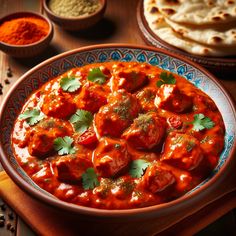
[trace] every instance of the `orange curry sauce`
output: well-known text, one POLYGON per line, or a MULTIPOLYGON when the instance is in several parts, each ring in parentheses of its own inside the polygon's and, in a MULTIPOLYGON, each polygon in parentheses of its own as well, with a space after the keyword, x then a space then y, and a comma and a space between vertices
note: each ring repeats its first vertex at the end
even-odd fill
POLYGON ((166 72, 157 67, 142 63, 130 62, 107 62, 109 63, 93 64, 74 69, 57 78, 52 79, 31 95, 20 113, 25 115, 17 118, 12 135, 12 144, 18 163, 39 186, 62 200, 79 205, 107 209, 124 209, 141 207, 158 204, 176 199, 197 185, 206 178, 218 163, 219 156, 224 146, 224 136, 225 130, 222 117, 215 104, 209 97, 185 79, 177 75, 166 72), (64 152, 57 147, 55 140, 62 141, 66 136, 71 141, 64 152), (72 118, 76 111, 82 120, 75 123, 72 118), (28 115, 29 111, 34 114, 28 115))

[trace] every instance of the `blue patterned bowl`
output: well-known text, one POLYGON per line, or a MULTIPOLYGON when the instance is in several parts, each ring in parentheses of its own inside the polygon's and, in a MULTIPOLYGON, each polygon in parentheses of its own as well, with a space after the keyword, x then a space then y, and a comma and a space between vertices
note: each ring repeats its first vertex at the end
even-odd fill
POLYGON ((236 114, 234 104, 225 90, 215 78, 204 69, 192 62, 160 49, 142 46, 112 44, 110 45, 101 45, 86 47, 61 54, 46 61, 33 68, 20 78, 10 91, 6 97, 1 108, 0 123, 1 130, 0 135, 0 152, 2 164, 11 178, 24 190, 40 200, 54 206, 82 215, 87 215, 99 217, 104 217, 117 218, 121 217, 125 221, 131 214, 134 220, 135 216, 140 217, 140 215, 147 217, 157 217, 173 210, 180 209, 186 205, 190 204, 193 206, 204 199, 207 195, 215 190, 223 180, 232 162, 235 149, 236 119, 236 114), (150 64, 178 74, 184 77, 207 94, 214 100, 223 116, 226 128, 225 143, 225 148, 221 154, 219 163, 212 173, 211 176, 190 192, 179 198, 171 202, 159 205, 139 209, 123 210, 107 210, 93 209, 88 207, 78 206, 61 201, 39 188, 27 175, 21 168, 16 161, 11 146, 11 133, 14 121, 26 100, 29 95, 43 84, 52 78, 59 75, 72 68, 82 66, 87 64, 107 61, 130 61, 145 62, 150 64))

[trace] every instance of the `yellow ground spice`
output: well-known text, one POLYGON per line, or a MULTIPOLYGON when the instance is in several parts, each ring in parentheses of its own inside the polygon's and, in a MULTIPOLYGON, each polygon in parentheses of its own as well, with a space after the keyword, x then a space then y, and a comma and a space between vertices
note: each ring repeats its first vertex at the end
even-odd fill
POLYGON ((99 0, 50 0, 48 4, 51 11, 60 16, 67 17, 76 17, 88 15, 93 13, 99 8, 101 4, 100 4, 99 0))
POLYGON ((18 18, 3 22, 0 26, 0 41, 10 44, 15 45, 24 45, 31 44, 40 40, 48 34, 49 30, 49 24, 44 20, 38 17, 34 17, 29 16, 31 17, 24 17, 18 18))

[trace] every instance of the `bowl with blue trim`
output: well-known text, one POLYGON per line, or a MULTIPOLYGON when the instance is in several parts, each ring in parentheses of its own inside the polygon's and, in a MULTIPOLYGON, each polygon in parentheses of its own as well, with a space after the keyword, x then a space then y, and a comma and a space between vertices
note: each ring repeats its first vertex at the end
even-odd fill
MULTIPOLYGON (((1 129, 0 138, 0 156, 3 167, 16 184, 27 193, 36 198, 44 204, 47 204, 76 217, 76 219, 93 221, 96 227, 87 229, 94 233, 98 230, 101 232, 109 233, 113 232, 115 227, 140 235, 157 233, 179 220, 195 212, 209 203, 221 195, 223 196, 227 191, 224 187, 220 193, 219 188, 228 177, 232 168, 236 168, 234 157, 236 145, 235 139, 236 131, 236 116, 235 105, 228 93, 216 78, 200 66, 189 60, 164 50, 151 47, 134 45, 118 44, 108 44, 104 45, 97 45, 85 47, 66 52, 49 59, 36 66, 23 75, 10 90, 5 98, 1 107, 0 118, 0 125, 1 129), (218 164, 209 177, 196 187, 181 197, 168 203, 135 209, 115 210, 110 210, 98 209, 80 206, 62 201, 54 197, 36 185, 23 170, 16 161, 11 145, 11 134, 14 124, 16 118, 30 94, 52 78, 60 75, 70 69, 93 63, 106 62, 110 61, 135 62, 144 62, 182 76, 192 83, 211 97, 215 102, 223 117, 226 130, 225 137, 225 147, 221 154, 218 164), (104 221, 109 222, 109 226, 104 227, 104 221), (144 222, 141 228, 140 221, 144 222), (132 231, 129 230, 131 226, 132 231)), ((83 232, 82 225, 81 232, 83 232)))

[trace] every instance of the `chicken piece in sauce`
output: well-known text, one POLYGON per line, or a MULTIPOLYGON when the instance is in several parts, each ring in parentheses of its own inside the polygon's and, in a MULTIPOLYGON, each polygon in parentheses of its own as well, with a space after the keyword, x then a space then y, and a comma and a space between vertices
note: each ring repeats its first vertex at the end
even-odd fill
POLYGON ((207 130, 206 135, 205 133, 203 140, 202 138, 201 143, 200 145, 204 153, 208 155, 212 155, 216 156, 220 154, 224 147, 224 137, 223 135, 224 131, 225 130, 218 126, 216 126, 209 130, 207 130))
POLYGON ((97 112, 101 106, 107 104, 106 93, 105 88, 102 86, 91 82, 87 82, 82 88, 79 94, 80 95, 75 96, 74 100, 76 104, 77 108, 89 111, 93 113, 97 112))
POLYGON ((160 192, 164 190, 175 182, 175 178, 171 171, 167 170, 160 165, 159 163, 154 163, 156 164, 153 164, 147 168, 145 173, 140 182, 139 185, 143 186, 145 189, 153 193, 155 193, 160 192))
POLYGON ((41 167, 41 169, 32 175, 33 182, 34 180, 41 188, 45 188, 47 185, 47 188, 49 192, 53 192, 55 188, 56 185, 54 181, 53 182, 54 175, 53 166, 52 168, 52 163, 48 162, 45 162, 41 167))
POLYGON ((88 168, 93 166, 92 161, 88 158, 86 154, 78 153, 80 154, 75 154, 63 156, 58 158, 55 163, 56 168, 57 172, 57 178, 62 181, 65 182, 73 182, 78 181, 81 179, 82 175, 87 169, 88 168))
POLYGON ((116 91, 120 89, 124 89, 128 92, 133 92, 140 88, 141 87, 146 83, 148 79, 146 74, 143 72, 131 69, 125 69, 127 70, 117 71, 115 73, 114 72, 110 83, 111 85, 111 89, 112 91, 116 91))
POLYGON ((187 170, 191 170, 196 168, 198 166, 201 161, 203 157, 203 152, 200 146, 200 142, 194 137, 188 134, 176 133, 172 132, 167 138, 165 144, 163 156, 162 155, 161 161, 163 161, 175 166, 181 169, 187 170))
POLYGON ((205 113, 205 112, 210 110, 211 111, 216 111, 218 110, 217 107, 213 101, 208 97, 204 95, 199 94, 195 94, 193 99, 195 106, 195 111, 199 113, 205 113))
POLYGON ((33 130, 29 131, 30 133, 26 136, 28 136, 28 150, 30 154, 30 155, 39 157, 40 158, 48 156, 54 151, 54 139, 68 135, 72 134, 72 128, 71 124, 67 121, 62 120, 58 119, 50 118, 51 119, 46 119, 42 121, 35 126, 33 130))
POLYGON ((149 87, 147 87, 137 93, 136 96, 140 104, 142 109, 144 112, 153 111, 157 110, 157 109, 154 103, 154 100, 156 96, 157 90, 155 88, 149 87))
POLYGON ((65 93, 60 90, 53 90, 49 92, 51 93, 46 93, 41 97, 43 97, 43 101, 41 105, 41 108, 42 112, 48 116, 52 116, 51 117, 64 119, 71 116, 76 110, 76 106, 70 94, 65 93))
POLYGON ((183 93, 178 89, 177 85, 167 84, 163 84, 158 91, 155 100, 155 106, 158 108, 170 111, 176 113, 181 113, 189 111, 192 108, 193 104, 192 98, 183 93))
POLYGON ((150 149, 160 144, 165 132, 166 123, 164 119, 158 116, 157 113, 153 112, 149 112, 145 114, 140 114, 134 121, 130 127, 123 133, 122 138, 123 138, 128 141, 129 145, 130 144, 137 149, 150 149))
POLYGON ((135 96, 129 93, 124 90, 119 90, 110 95, 108 99, 109 104, 106 105, 100 108, 99 112, 95 116, 95 124, 96 130, 99 136, 105 136, 120 137, 123 131, 131 124, 133 120, 138 114, 140 110, 140 106, 135 96))
POLYGON ((107 138, 102 138, 99 144, 94 153, 93 159, 93 163, 97 173, 102 177, 112 177, 117 175, 118 174, 128 166, 130 162, 130 156, 127 150, 127 146, 124 140, 116 140, 109 138, 105 137, 107 138))

